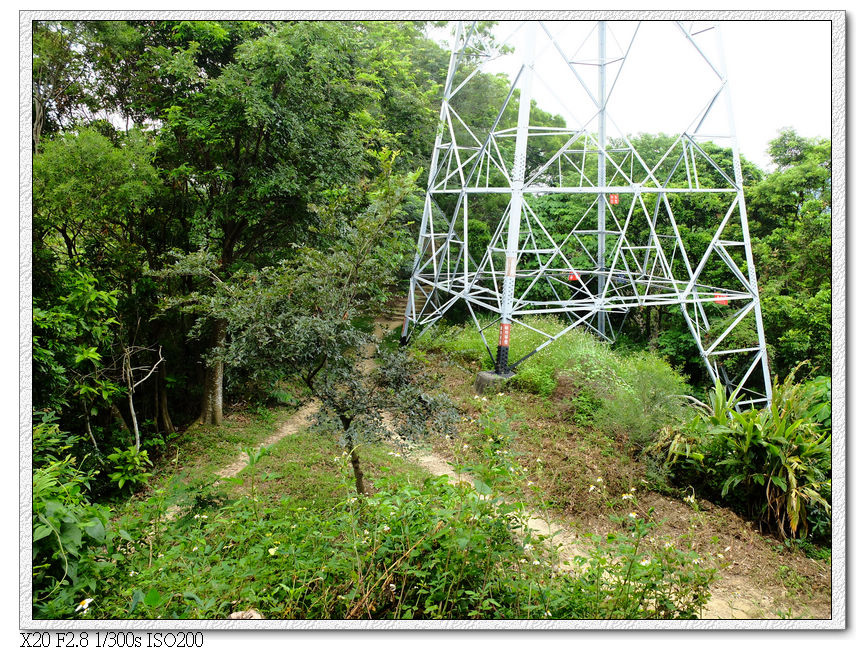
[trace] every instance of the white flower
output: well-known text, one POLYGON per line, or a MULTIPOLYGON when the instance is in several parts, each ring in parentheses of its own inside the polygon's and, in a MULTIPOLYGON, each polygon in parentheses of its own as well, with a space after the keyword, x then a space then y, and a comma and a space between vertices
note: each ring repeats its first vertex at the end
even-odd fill
POLYGON ((637 513, 633 512, 629 513, 628 517, 632 519, 636 519, 637 517, 637 513))
POLYGON ((271 556, 274 556, 277 552, 277 548, 275 547, 271 547, 273 548, 269 548, 268 551, 271 556))
POLYGON ((502 396, 505 394, 501 392, 500 392, 496 395, 498 396, 502 396))
POLYGON ((536 560, 534 562, 533 560, 533 565, 540 565, 540 561, 536 560))
POLYGON ((624 500, 632 500, 635 498, 633 494, 627 493, 626 494, 622 494, 621 498, 624 500))
POLYGON ((384 533, 390 532, 391 528, 387 525, 384 525, 382 529, 384 533))
POLYGON ((673 543, 668 541, 664 544, 664 548, 668 548, 666 549, 673 547, 673 543))
POLYGON ((199 547, 198 546, 194 546, 192 549, 192 553, 193 552, 197 551, 199 547))
POLYGON ((129 576, 131 577, 139 573, 133 570, 134 571, 130 571, 129 576))
POLYGON ((698 558, 697 558, 693 560, 693 562, 695 565, 699 565, 701 562, 702 561, 698 558))
POLYGON ((596 480, 597 483, 602 483, 603 481, 602 477, 597 477, 596 480))
POLYGON ((596 486, 595 485, 591 485, 588 491, 591 492, 595 490, 596 488, 596 486))
POLYGON ((477 395, 475 395, 474 394, 473 399, 477 400, 481 398, 477 395))
POLYGON ((91 603, 93 602, 94 598, 87 598, 79 603, 75 610, 75 612, 81 611, 86 613, 91 603))
POLYGON ((718 553, 717 556, 720 559, 724 559, 724 555, 720 553, 718 553))
POLYGON ((542 462, 541 458, 536 458, 536 463, 540 463, 542 462))
POLYGON ((636 488, 635 487, 631 487, 630 490, 630 492, 635 492, 636 490, 636 488))
POLYGON ((648 558, 644 558, 644 559, 640 561, 640 565, 643 566, 647 566, 650 564, 651 560, 648 558))
POLYGON ((528 481, 527 484, 527 486, 532 486, 535 484, 531 481, 528 481))
POLYGON ((529 544, 525 544, 523 548, 525 552, 531 552, 533 549, 533 545, 529 544))
POLYGON ((462 447, 463 452, 464 451, 467 451, 469 448, 468 444, 464 444, 462 447))
POLYGON ((483 397, 482 396, 481 401, 487 401, 487 397, 483 397))

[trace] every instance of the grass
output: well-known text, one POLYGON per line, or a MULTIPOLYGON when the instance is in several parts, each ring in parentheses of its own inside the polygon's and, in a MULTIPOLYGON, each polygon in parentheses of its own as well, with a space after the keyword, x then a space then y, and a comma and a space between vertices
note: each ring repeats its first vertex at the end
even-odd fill
POLYGON ((221 426, 195 424, 185 430, 175 441, 175 447, 164 454, 164 461, 158 468, 155 475, 165 477, 178 472, 187 480, 194 481, 202 479, 234 461, 243 447, 258 445, 271 435, 293 414, 295 409, 286 408, 268 409, 263 407, 248 411, 232 413, 225 417, 221 426), (171 461, 179 459, 176 465, 171 461))
MULTIPOLYGON (((586 493, 601 475, 609 492, 621 494, 647 485, 645 468, 636 459, 664 426, 680 422, 687 412, 680 396, 689 391, 682 377, 661 359, 644 353, 618 353, 586 332, 573 330, 528 359, 498 395, 488 395, 485 401, 467 398, 473 376, 471 369, 459 370, 464 363, 476 369, 492 367, 475 329, 451 327, 429 332, 418 341, 419 355, 432 355, 450 374, 443 383, 475 421, 485 409, 499 407, 517 417, 514 424, 521 434, 514 441, 516 453, 545 459, 549 470, 545 477, 537 477, 553 505, 575 514, 600 506, 600 492, 586 493)), ((516 359, 544 341, 544 337, 528 328, 514 329, 510 359, 516 359)), ((563 327, 554 318, 527 318, 527 324, 541 331, 555 331, 563 327)), ((463 426, 465 439, 473 437, 471 427, 463 426)))
MULTIPOLYGON (((652 443, 658 432, 664 426, 684 419, 687 411, 683 398, 690 390, 683 378, 662 359, 646 353, 620 354, 584 331, 572 330, 528 359, 518 367, 517 375, 509 382, 524 391, 563 402, 567 413, 577 424, 602 430, 610 437, 626 439, 632 448, 640 449, 652 443)), ((437 352, 459 361, 471 363, 481 369, 492 369, 492 363, 477 332, 471 327, 450 327, 431 331, 420 339, 417 344, 421 351, 437 352)), ((543 335, 526 327, 515 325, 511 340, 510 358, 513 362, 534 349, 546 340, 543 335)), ((565 325, 551 317, 526 318, 526 325, 543 332, 556 332, 565 325)))
POLYGON ((781 562, 771 548, 777 541, 766 541, 746 522, 725 508, 704 501, 698 514, 682 499, 691 492, 670 482, 641 454, 642 440, 651 440, 659 427, 678 421, 681 403, 670 400, 666 409, 657 409, 658 396, 692 391, 675 371, 659 358, 633 351, 622 353, 580 332, 571 332, 519 367, 517 376, 484 400, 473 396, 472 386, 477 370, 490 367, 482 344, 475 330, 452 327, 429 333, 419 340, 417 353, 434 372, 442 373, 442 384, 466 416, 455 439, 435 444, 436 453, 453 460, 463 454, 469 464, 482 460, 477 449, 486 441, 481 420, 502 408, 502 419, 511 421, 513 460, 528 468, 521 494, 528 503, 545 502, 555 517, 570 521, 579 530, 605 534, 618 529, 608 521, 608 515, 626 515, 633 502, 620 498, 635 488, 635 498, 663 520, 656 542, 678 536, 690 548, 724 566, 734 561, 738 572, 761 593, 780 594, 789 591, 774 570, 780 562, 820 587, 793 608, 797 614, 829 610, 824 588, 828 585, 828 555, 818 565, 804 556, 815 557, 807 546, 790 544, 781 562), (536 367, 530 378, 521 377, 534 363, 536 367), (525 481, 532 481, 536 494, 525 488, 525 481), (542 467, 527 461, 542 458, 542 467), (470 451, 462 452, 462 444, 468 444, 470 451))
MULTIPOLYGON (((469 358, 468 336, 428 344, 419 352, 466 414, 455 439, 431 441, 437 453, 471 466, 471 472, 482 479, 485 499, 466 487, 435 479, 383 444, 361 447, 362 468, 377 494, 360 500, 353 492, 351 474, 338 441, 311 428, 283 438, 233 479, 215 482, 213 471, 234 461, 242 448, 256 447, 291 415, 290 409, 258 410, 230 415, 222 427, 194 427, 181 435, 176 457, 185 463, 164 463, 150 489, 115 513, 114 539, 91 569, 98 574, 94 616, 109 618, 223 618, 233 611, 255 607, 268 618, 623 618, 694 616, 706 600, 713 570, 699 562, 725 550, 731 538, 711 534, 710 515, 695 529, 692 510, 681 514, 681 527, 672 529, 652 511, 666 509, 665 500, 646 490, 643 465, 630 452, 631 435, 599 426, 598 404, 574 398, 595 380, 598 389, 630 383, 643 374, 671 377, 669 368, 632 355, 624 364, 609 348, 575 332, 564 337, 563 348, 537 360, 535 379, 506 384, 501 393, 482 399, 471 396, 472 373, 459 364, 480 365, 477 343, 469 358), (582 517, 579 529, 600 533, 587 543, 591 556, 573 576, 555 572, 535 540, 518 522, 525 516, 518 501, 582 517), (617 380, 600 385, 599 377, 615 363, 617 380), (169 504, 184 506, 172 519, 167 516, 169 504), (549 394, 543 389, 545 376, 556 381, 549 394), (552 367, 559 362, 572 370, 565 376, 552 367), (463 350, 456 364, 447 349, 463 350)), ((802 584, 791 557, 788 571, 775 577, 792 591, 802 584)), ((652 391, 623 390, 609 404, 637 403, 652 391)), ((64 618, 71 614, 48 603, 42 615, 64 618)))
MULTIPOLYGON (((307 429, 296 434, 287 436, 273 445, 257 464, 256 470, 261 476, 258 486, 259 498, 270 504, 275 504, 285 497, 291 507, 332 507, 346 495, 343 480, 337 467, 342 460, 343 449, 333 437, 320 434, 313 429, 307 429)), ((382 443, 359 447, 363 471, 371 483, 386 477, 396 477, 406 485, 419 485, 430 475, 422 469, 410 463, 382 443)), ((251 474, 248 467, 237 476, 242 479, 251 474)))
MULTIPOLYGON (((98 574, 90 613, 99 618, 225 618, 230 612, 253 608, 270 618, 691 618, 706 601, 714 570, 697 566, 693 552, 670 549, 652 550, 641 544, 656 526, 649 519, 623 520, 621 534, 593 539, 590 557, 579 559, 580 571, 559 575, 539 540, 522 523, 526 516, 518 505, 507 505, 499 491, 504 465, 498 462, 477 469, 487 477, 483 496, 466 485, 452 486, 442 477, 432 479, 383 447, 366 447, 364 455, 371 478, 380 473, 374 496, 358 499, 346 456, 328 457, 335 449, 310 431, 284 438, 237 477, 235 494, 228 500, 210 480, 196 490, 196 503, 173 519, 166 517, 166 495, 160 490, 131 507, 117 520, 116 533, 106 544, 106 557, 89 568, 98 574)), ((48 602, 44 615, 64 617, 48 602)))

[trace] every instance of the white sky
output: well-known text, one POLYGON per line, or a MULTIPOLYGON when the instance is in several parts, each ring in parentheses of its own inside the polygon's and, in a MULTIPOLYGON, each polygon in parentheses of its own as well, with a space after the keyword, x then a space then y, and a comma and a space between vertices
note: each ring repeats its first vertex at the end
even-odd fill
MULTIPOLYGON (((722 23, 723 44, 731 92, 736 133, 743 156, 767 170, 772 166, 765 149, 781 128, 792 127, 803 137, 831 136, 831 38, 829 21, 729 21, 722 23)), ((652 132, 681 133, 718 86, 708 67, 671 23, 654 22, 642 24, 612 97, 609 112, 624 133, 652 132)), ((537 38, 536 74, 546 79, 546 83, 535 81, 532 93, 540 108, 565 116, 569 126, 579 125, 590 112, 588 105, 580 107, 579 98, 586 96, 573 76, 541 32, 537 38)), ((598 56, 593 22, 576 23, 548 22, 549 27, 568 54, 581 61, 598 56)), ((515 31, 517 23, 503 22, 495 29, 499 39, 515 47, 514 55, 494 61, 485 71, 504 72, 512 77, 522 60, 523 34, 515 31)), ((608 59, 626 48, 637 23, 608 22, 608 59)), ((713 32, 695 38, 711 57, 718 52, 713 32)), ((578 66, 591 89, 597 88, 596 73, 592 66, 578 66)), ((726 106, 714 110, 723 121, 724 133, 728 133, 726 106)), ((433 32, 435 40, 448 38, 446 28, 433 32)), ((607 84, 611 84, 617 66, 610 64, 607 84)))

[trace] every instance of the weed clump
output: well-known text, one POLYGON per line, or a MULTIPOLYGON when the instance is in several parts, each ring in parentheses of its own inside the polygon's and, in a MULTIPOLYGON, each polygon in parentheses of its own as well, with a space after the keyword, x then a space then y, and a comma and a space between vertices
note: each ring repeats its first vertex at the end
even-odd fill
MULTIPOLYGON (((682 396, 690 392, 688 385, 679 373, 661 358, 645 352, 620 354, 587 332, 572 330, 522 363, 511 383, 522 390, 565 402, 575 423, 582 426, 591 426, 625 442, 630 449, 638 451, 652 444, 662 428, 687 419, 688 411, 682 396)), ((437 350, 464 361, 477 363, 482 369, 491 369, 493 365, 474 327, 456 328, 441 328, 420 338, 418 346, 426 350, 437 350)), ((527 327, 515 328, 511 340, 510 359, 515 361, 528 354, 547 339, 541 332, 558 330, 562 325, 550 316, 525 319, 527 327)))

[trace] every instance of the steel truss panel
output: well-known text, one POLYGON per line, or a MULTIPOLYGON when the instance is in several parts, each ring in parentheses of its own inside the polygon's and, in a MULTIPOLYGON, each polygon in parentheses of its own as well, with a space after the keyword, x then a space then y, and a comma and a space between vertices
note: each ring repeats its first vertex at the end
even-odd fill
POLYGON ((490 49, 489 40, 478 37, 476 23, 456 22, 401 339, 432 326, 457 303, 464 303, 499 373, 508 374, 527 358, 578 326, 612 342, 630 312, 646 307, 678 305, 711 378, 720 380, 747 404, 760 406, 771 396, 771 380, 744 198, 743 179, 718 24, 671 22, 665 38, 680 42, 675 61, 658 61, 659 99, 684 120, 666 150, 640 154, 631 134, 641 130, 638 123, 621 129, 616 116, 626 101, 633 101, 632 57, 645 57, 657 50, 656 21, 648 29, 640 23, 599 22, 595 23, 522 22, 501 45, 512 46, 510 83, 501 106, 490 106, 490 123, 468 124, 463 98, 508 48, 490 49), (533 90, 542 89, 556 100, 569 126, 536 123, 539 107, 532 105, 533 90), (710 216, 716 229, 709 244, 699 251, 682 239, 696 213, 704 225, 710 216), (519 327, 541 334, 545 341, 517 360, 508 359, 511 340, 519 336, 519 327), (560 316, 555 331, 543 331, 525 321, 531 314, 560 316), (494 354, 484 332, 499 323, 499 344, 494 354), (690 57, 692 66, 681 73, 676 67, 690 57), (676 83, 678 95, 662 91, 676 83))

